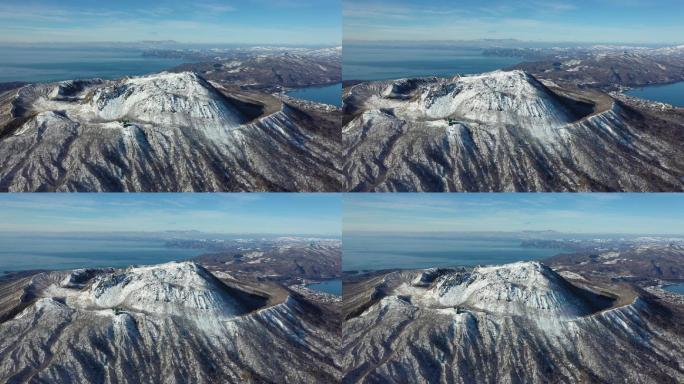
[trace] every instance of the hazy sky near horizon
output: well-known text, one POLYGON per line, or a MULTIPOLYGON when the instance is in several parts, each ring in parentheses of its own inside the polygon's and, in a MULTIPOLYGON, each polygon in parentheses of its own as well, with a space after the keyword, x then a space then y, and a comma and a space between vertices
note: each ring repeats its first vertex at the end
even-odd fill
POLYGON ((524 0, 520 1, 498 0, 432 0, 428 2, 417 0, 343 0, 344 40, 463 40, 486 39, 518 39, 528 41, 567 42, 640 43, 684 43, 684 3, 680 0, 597 0, 589 2, 584 0, 524 0))
POLYGON ((284 44, 337 45, 341 43, 341 0, 200 0, 196 1, 168 0, 163 2, 147 0, 122 0, 103 2, 94 2, 86 0, 3 0, 0 4, 0 42, 128 42, 144 40, 174 40, 184 43, 284 44))
POLYGON ((667 234, 684 235, 684 198, 681 194, 593 193, 566 194, 518 193, 438 194, 343 194, 343 232, 437 232, 500 231, 504 232, 553 230, 566 233, 667 234))
POLYGON ((239 234, 272 234, 341 236, 341 207, 339 194, 261 193, 181 193, 177 194, 157 193, 147 194, 143 193, 131 194, 105 193, 91 194, 80 193, 76 194, 0 194, 0 211, 3 219, 0 223, 0 231, 23 232, 108 232, 131 231, 152 232, 172 230, 195 230, 210 233, 239 234))

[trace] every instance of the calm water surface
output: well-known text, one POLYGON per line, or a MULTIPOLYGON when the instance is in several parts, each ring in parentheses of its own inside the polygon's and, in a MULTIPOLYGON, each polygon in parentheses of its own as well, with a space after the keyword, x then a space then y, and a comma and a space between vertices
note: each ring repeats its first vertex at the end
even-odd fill
POLYGON ((60 270, 65 269, 100 267, 125 267, 138 264, 154 264, 172 261, 186 260, 203 253, 203 249, 178 249, 165 247, 163 240, 148 240, 80 238, 41 238, 14 236, 1 234, 0 239, 0 271, 14 271, 34 269, 60 270))
POLYGON ((517 261, 542 259, 562 253, 563 249, 548 249, 524 248, 520 246, 520 240, 451 239, 442 237, 384 236, 347 235, 343 239, 343 271, 392 269, 394 268, 411 269, 438 267, 484 265, 508 263, 517 261))
POLYGON ((64 47, 48 48, 0 46, 0 82, 22 81, 27 82, 48 82, 75 79, 85 79, 98 77, 108 79, 159 72, 183 63, 181 59, 143 58, 141 50, 108 48, 82 48, 64 47))
POLYGON ((375 80, 405 78, 434 76, 443 77, 450 77, 456 74, 474 74, 506 68, 521 62, 520 58, 484 56, 480 49, 395 47, 374 47, 350 45, 344 47, 343 56, 343 80, 375 80))
POLYGON ((684 283, 680 283, 676 284, 670 285, 663 287, 664 290, 682 295, 684 295, 684 283))
POLYGON ((631 90, 626 93, 627 95, 644 99, 667 103, 675 106, 684 107, 684 82, 674 83, 675 84, 652 86, 631 90))
POLYGON ((329 280, 317 283, 307 285, 308 288, 327 293, 337 296, 342 296, 342 282, 339 278, 335 280, 329 280))
POLYGON ((298 89, 288 92, 287 94, 292 97, 315 102, 332 105, 340 107, 342 106, 342 83, 319 87, 311 87, 298 89))

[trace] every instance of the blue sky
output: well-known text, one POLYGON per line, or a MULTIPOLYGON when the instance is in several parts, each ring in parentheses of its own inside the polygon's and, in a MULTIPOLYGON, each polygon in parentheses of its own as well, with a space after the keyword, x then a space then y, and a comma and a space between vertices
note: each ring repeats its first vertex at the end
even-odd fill
POLYGON ((187 43, 293 44, 333 45, 341 43, 341 0, 202 0, 194 1, 172 0, 161 1, 135 0, 100 1, 78 0, 4 0, 0 4, 0 42, 78 42, 111 41, 171 40, 187 43))
POLYGON ((684 194, 603 194, 599 193, 577 194, 531 194, 521 193, 491 194, 476 194, 344 194, 343 199, 343 231, 388 232, 502 231, 507 232, 530 230, 552 230, 569 233, 684 234, 684 194))
POLYGON ((341 202, 338 194, 300 194, 296 193, 224 194, 162 194, 142 194, 0 194, 0 211, 2 215, 0 231, 90 232, 137 231, 153 232, 171 230, 197 230, 210 233, 238 234, 242 233, 281 234, 341 235, 341 202))
POLYGON ((467 0, 463 1, 433 0, 428 2, 416 0, 343 0, 344 40, 458 40, 511 38, 530 41, 575 42, 680 43, 684 43, 684 3, 680 0, 527 0, 520 1, 498 0, 467 0))

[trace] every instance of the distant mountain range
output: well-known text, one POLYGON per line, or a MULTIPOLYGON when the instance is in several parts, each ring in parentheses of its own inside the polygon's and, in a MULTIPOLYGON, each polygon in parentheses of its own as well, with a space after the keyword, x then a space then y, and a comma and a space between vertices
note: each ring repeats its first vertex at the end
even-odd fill
POLYGON ((595 46, 587 48, 518 49, 508 49, 488 50, 487 54, 522 57, 527 61, 515 67, 530 72, 539 78, 553 81, 560 85, 609 91, 620 91, 626 88, 679 82, 684 80, 684 45, 652 48, 642 47, 629 47, 595 46))

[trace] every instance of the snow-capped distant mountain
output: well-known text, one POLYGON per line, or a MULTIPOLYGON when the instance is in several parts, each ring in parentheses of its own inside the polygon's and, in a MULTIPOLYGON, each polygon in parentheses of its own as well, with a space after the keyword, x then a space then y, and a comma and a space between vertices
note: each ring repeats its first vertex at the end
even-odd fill
POLYGON ((335 132, 339 127, 334 108, 310 103, 284 102, 271 95, 224 88, 188 72, 158 74, 112 81, 94 80, 31 85, 0 95, 0 191, 266 191, 273 190, 306 191, 339 190, 340 173, 337 164, 339 139, 335 132))
POLYGON ((343 164, 348 189, 355 191, 657 191, 663 190, 678 191, 684 189, 684 157, 678 154, 683 143, 675 128, 683 123, 669 117, 667 123, 662 116, 633 108, 601 92, 563 89, 550 82, 543 83, 524 71, 495 72, 449 79, 435 78, 409 79, 361 83, 345 89, 345 125, 343 129, 343 164))
POLYGON ((510 382, 540 383, 553 382, 613 382, 617 376, 624 382, 678 382, 684 380, 684 339, 670 310, 644 292, 625 288, 615 291, 600 287, 575 285, 544 265, 534 262, 521 262, 501 266, 481 267, 470 270, 438 270, 394 272, 345 287, 345 302, 356 303, 357 308, 350 308, 343 329, 343 359, 345 367, 344 383, 405 382, 493 383, 510 382))
POLYGON ((199 62, 192 61, 171 70, 175 72, 182 72, 191 71, 199 74, 206 79, 221 84, 232 86, 238 86, 244 89, 259 90, 269 92, 278 92, 288 89, 338 83, 341 82, 341 51, 335 48, 328 48, 304 53, 293 51, 277 55, 256 55, 244 58, 238 57, 209 60, 205 59, 199 62))
MULTIPOLYGON (((627 87, 637 87, 678 82, 684 80, 684 46, 675 46, 654 48, 640 47, 605 46, 595 46, 586 48, 544 49, 536 51, 524 50, 517 50, 517 54, 528 59, 514 67, 533 73, 537 78, 549 80, 569 86, 608 91, 620 91, 627 87)), ((490 52, 496 55, 514 54, 509 49, 490 52)))

